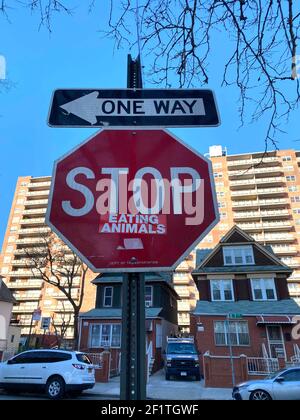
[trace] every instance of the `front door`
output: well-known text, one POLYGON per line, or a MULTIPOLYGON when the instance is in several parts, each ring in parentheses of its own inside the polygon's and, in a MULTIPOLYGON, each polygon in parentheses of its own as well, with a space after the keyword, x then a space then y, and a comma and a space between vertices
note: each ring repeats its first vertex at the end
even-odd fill
POLYGON ((277 325, 270 325, 266 327, 267 329, 267 334, 268 338, 269 348, 270 357, 273 358, 282 358, 286 359, 286 353, 284 341, 282 331, 282 327, 277 325))

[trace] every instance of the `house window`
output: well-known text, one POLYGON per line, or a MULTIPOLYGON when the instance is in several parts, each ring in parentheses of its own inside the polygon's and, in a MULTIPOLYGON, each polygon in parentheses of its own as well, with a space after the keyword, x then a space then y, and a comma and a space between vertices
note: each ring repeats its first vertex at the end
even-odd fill
POLYGON ((212 301, 233 301, 234 299, 233 285, 232 280, 211 280, 210 283, 211 287, 211 291, 212 301))
POLYGON ((253 250, 252 246, 243 246, 239 247, 223 247, 224 265, 249 265, 254 264, 254 259, 253 250))
POLYGON ((113 287, 109 286, 111 287, 105 287, 104 290, 104 299, 103 306, 106 307, 112 307, 113 299, 113 287))
POLYGON ((230 344, 233 346, 250 346, 250 338, 249 333, 248 322, 244 321, 215 321, 214 326, 215 342, 217 346, 229 346, 230 344))
POLYGON ((275 284, 274 279, 265 279, 261 278, 263 279, 251 279, 251 283, 253 300, 259 301, 276 300, 277 300, 277 296, 275 284))
POLYGON ((90 328, 89 344, 90 348, 102 348, 106 347, 113 348, 121 348, 121 324, 92 324, 90 328))
POLYGON ((153 305, 153 287, 151 286, 146 286, 145 289, 145 306, 148 307, 152 307, 153 305))

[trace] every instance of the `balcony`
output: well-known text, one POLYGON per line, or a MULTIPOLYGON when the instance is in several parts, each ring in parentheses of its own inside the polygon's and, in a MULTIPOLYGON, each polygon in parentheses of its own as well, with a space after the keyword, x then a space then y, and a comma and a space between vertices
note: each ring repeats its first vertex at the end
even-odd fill
POLYGON ((274 210, 268 211, 262 210, 264 211, 241 212, 235 212, 234 214, 234 218, 235 220, 248 219, 256 219, 272 217, 272 218, 281 217, 286 217, 290 216, 290 214, 288 210, 274 210))
POLYGON ((27 210, 28 207, 36 207, 47 206, 48 201, 47 199, 44 199, 40 200, 26 200, 24 204, 27 210))
POLYGON ((14 255, 23 255, 27 256, 28 254, 33 255, 34 253, 38 253, 39 257, 41 255, 47 255, 46 249, 45 251, 42 251, 41 247, 40 246, 36 248, 23 248, 17 249, 14 251, 14 255))
POLYGON ((233 160, 227 160, 227 163, 228 167, 237 166, 252 166, 259 165, 263 166, 265 164, 269 164, 278 163, 279 161, 278 157, 264 157, 262 158, 257 158, 233 160))
POLYGON ((45 214, 47 210, 46 208, 35 208, 37 209, 25 210, 21 213, 24 215, 36 215, 45 214))
POLYGON ((41 182, 31 182, 28 187, 31 189, 40 188, 50 188, 51 184, 51 181, 45 181, 41 182))
POLYGON ((17 301, 39 301, 41 299, 41 295, 27 295, 17 294, 17 292, 14 296, 17 301))
POLYGON ((30 267, 31 267, 35 264, 29 259, 21 259, 19 260, 13 260, 12 262, 12 266, 30 267))
POLYGON ((45 219, 43 218, 32 218, 28 219, 23 219, 20 221, 20 225, 44 225, 45 223, 45 219))
POLYGON ((18 239, 14 242, 19 245, 36 244, 45 244, 45 242, 43 238, 33 238, 27 237, 29 238, 18 239))
POLYGON ((291 222, 286 221, 283 221, 279 222, 274 222, 254 223, 238 223, 238 226, 242 229, 246 231, 254 231, 252 232, 265 230, 266 231, 285 231, 290 229, 293 227, 291 222))
POLYGON ((8 275, 12 277, 35 277, 39 275, 40 274, 39 271, 32 269, 34 270, 18 270, 9 272, 8 275))
POLYGON ((228 174, 229 177, 235 177, 260 174, 268 173, 272 173, 272 174, 276 173, 279 174, 283 173, 283 168, 278 165, 279 166, 273 167, 264 167, 245 169, 229 171, 228 174))
POLYGON ((231 196, 234 197, 240 197, 249 196, 256 197, 257 195, 257 190, 255 189, 251 189, 249 190, 243 190, 231 191, 231 196))
POLYGON ((46 197, 46 199, 49 195, 49 190, 43 190, 39 191, 35 191, 33 192, 29 191, 24 195, 27 197, 41 197, 39 198, 46 197))
POLYGON ((178 301, 177 306, 178 304, 178 311, 185 312, 190 312, 191 309, 190 304, 191 303, 178 301))
POLYGON ((30 235, 41 234, 48 233, 52 230, 51 229, 47 227, 43 227, 41 228, 31 228, 21 229, 17 232, 21 235, 30 235))
POLYGON ((289 200, 284 198, 280 199, 276 199, 262 200, 254 200, 234 201, 232 203, 232 208, 242 208, 240 207, 252 208, 265 207, 263 206, 270 207, 281 207, 289 204, 289 200))
POLYGON ((31 313, 36 309, 38 308, 38 304, 35 304, 37 305, 32 307, 24 306, 14 306, 12 312, 15 313, 31 313))
POLYGON ((22 281, 10 282, 6 285, 10 288, 8 289, 39 289, 42 287, 43 283, 43 281, 41 280, 30 280, 28 281, 22 281))
POLYGON ((190 290, 187 288, 183 289, 185 288, 177 288, 175 285, 175 290, 180 297, 183 298, 189 298, 190 296, 190 290))
POLYGON ((268 184, 273 185, 280 184, 284 184, 285 182, 285 178, 283 177, 271 177, 267 178, 258 178, 239 180, 233 181, 229 181, 230 187, 242 187, 250 185, 255 185, 268 184))
POLYGON ((297 247, 289 246, 291 247, 284 247, 272 246, 273 251, 275 254, 282 255, 294 255, 298 253, 298 251, 297 247))
POLYGON ((267 242, 293 242, 295 241, 295 237, 293 234, 285 233, 286 234, 274 235, 265 235, 264 237, 264 241, 267 242))

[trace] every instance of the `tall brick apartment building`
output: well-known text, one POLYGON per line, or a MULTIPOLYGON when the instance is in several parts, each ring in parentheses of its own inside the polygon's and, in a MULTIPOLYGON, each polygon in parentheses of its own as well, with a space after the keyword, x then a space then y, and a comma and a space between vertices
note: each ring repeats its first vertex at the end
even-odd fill
POLYGON ((200 249, 214 248, 225 234, 232 226, 237 225, 250 235, 262 245, 272 246, 274 252, 281 261, 293 269, 293 273, 288 281, 290 293, 300 304, 300 172, 299 168, 300 162, 300 152, 293 150, 283 150, 265 153, 248 153, 236 155, 230 155, 220 146, 210 147, 210 157, 212 162, 220 213, 221 221, 199 245, 200 249))
MULTIPOLYGON (((20 177, 17 182, 15 193, 4 239, 0 259, 0 265, 1 273, 6 284, 13 293, 17 302, 14 306, 13 310, 12 323, 22 326, 22 335, 27 335, 29 332, 32 314, 35 309, 40 308, 43 317, 55 317, 55 323, 58 328, 65 319, 63 313, 71 314, 73 310, 66 297, 53 286, 47 284, 32 274, 26 253, 34 248, 43 246, 41 235, 50 231, 44 221, 48 200, 51 177, 20 177)), ((93 308, 95 295, 95 287, 89 282, 95 277, 95 273, 89 272, 87 277, 84 304, 81 310, 85 311, 93 308)), ((81 287, 81 280, 79 275, 73 282, 73 293, 76 297, 81 287)), ((42 334, 39 323, 34 322, 32 333, 42 334)), ((73 334, 72 327, 67 330, 66 338, 71 338, 73 334)))

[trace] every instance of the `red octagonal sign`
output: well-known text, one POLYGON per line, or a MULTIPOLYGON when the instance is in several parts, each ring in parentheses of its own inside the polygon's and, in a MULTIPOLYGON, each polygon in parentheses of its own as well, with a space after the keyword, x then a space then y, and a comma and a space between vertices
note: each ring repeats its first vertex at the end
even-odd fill
POLYGON ((102 272, 162 270, 173 270, 182 261, 219 220, 210 161, 191 149, 165 130, 113 130, 107 129, 100 132, 55 162, 46 222, 69 247, 95 272, 102 272))

